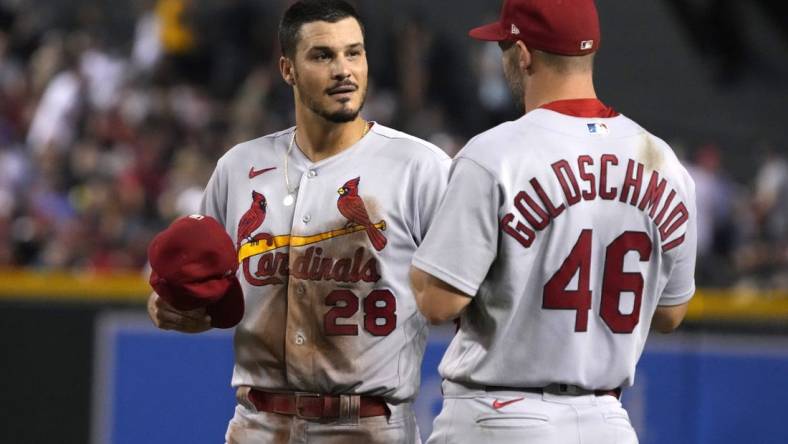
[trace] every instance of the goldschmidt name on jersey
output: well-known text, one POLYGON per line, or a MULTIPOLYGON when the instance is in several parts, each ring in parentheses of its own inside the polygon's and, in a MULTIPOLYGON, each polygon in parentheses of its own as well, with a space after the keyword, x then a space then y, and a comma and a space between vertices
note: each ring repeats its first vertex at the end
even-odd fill
MULTIPOLYGON (((528 182, 531 186, 530 190, 521 190, 515 196, 512 202, 517 212, 517 216, 511 212, 506 214, 500 221, 501 229, 507 234, 515 239, 525 248, 529 248, 539 233, 568 209, 582 201, 607 200, 616 200, 630 205, 648 213, 648 217, 659 227, 660 240, 664 241, 689 221, 689 213, 685 204, 680 200, 675 199, 677 193, 657 171, 652 171, 647 183, 644 187, 644 165, 631 159, 627 161, 626 172, 623 183, 611 184, 608 178, 611 169, 624 167, 620 164, 618 156, 611 154, 604 154, 595 158, 584 153, 571 161, 563 159, 551 165, 555 178, 562 191, 565 203, 556 204, 546 191, 544 187, 535 176, 528 182), (597 174, 592 168, 596 165, 600 166, 597 174), (577 165, 577 175, 572 168, 572 164, 577 165), (669 188, 667 196, 663 199, 669 188)), ((662 246, 663 252, 669 251, 684 242, 685 236, 681 236, 662 246)))

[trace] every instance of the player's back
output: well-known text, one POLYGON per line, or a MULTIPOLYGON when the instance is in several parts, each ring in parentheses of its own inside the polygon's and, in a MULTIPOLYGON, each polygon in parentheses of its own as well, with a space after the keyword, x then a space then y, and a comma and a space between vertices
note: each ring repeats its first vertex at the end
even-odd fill
POLYGON ((668 146, 621 114, 603 118, 576 117, 538 108, 517 121, 505 123, 475 138, 458 156, 459 162, 472 161, 485 169, 497 180, 499 208, 499 236, 497 257, 463 319, 463 325, 441 365, 442 376, 460 382, 517 387, 540 387, 556 382, 574 384, 590 389, 607 389, 631 385, 656 305, 674 305, 686 302, 695 290, 691 270, 694 266, 694 183, 668 146))

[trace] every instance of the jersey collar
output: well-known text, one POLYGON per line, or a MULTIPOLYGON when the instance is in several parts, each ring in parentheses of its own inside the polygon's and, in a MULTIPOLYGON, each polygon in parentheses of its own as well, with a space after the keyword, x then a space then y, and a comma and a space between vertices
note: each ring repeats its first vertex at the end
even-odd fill
POLYGON ((609 107, 597 99, 593 98, 587 99, 574 99, 554 101, 543 105, 540 108, 546 109, 566 115, 575 117, 590 118, 611 118, 619 115, 613 108, 609 107))

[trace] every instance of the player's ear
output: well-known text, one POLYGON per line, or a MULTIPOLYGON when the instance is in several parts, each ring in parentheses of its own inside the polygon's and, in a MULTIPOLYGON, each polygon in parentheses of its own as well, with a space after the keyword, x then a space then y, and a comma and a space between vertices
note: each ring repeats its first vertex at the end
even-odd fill
POLYGON ((282 77, 287 84, 293 86, 295 85, 295 80, 294 67, 292 61, 288 58, 282 55, 279 60, 279 67, 282 77))
POLYGON ((532 54, 527 47, 523 41, 517 39, 516 44, 519 49, 519 59, 518 61, 521 71, 530 73, 531 69, 532 59, 532 54))

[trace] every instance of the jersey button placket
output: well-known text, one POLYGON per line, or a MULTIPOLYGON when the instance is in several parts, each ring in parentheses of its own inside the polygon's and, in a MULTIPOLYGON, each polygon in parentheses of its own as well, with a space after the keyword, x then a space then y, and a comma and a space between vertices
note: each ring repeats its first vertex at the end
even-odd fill
POLYGON ((306 341, 306 337, 303 332, 299 330, 299 331, 296 332, 294 341, 296 345, 304 345, 306 341))
MULTIPOLYGON (((305 176, 307 180, 313 179, 318 176, 317 170, 312 168, 312 169, 307 170, 305 176)), ((301 220, 304 224, 308 224, 311 220, 311 215, 308 213, 303 215, 301 220)), ((306 187, 305 183, 302 182, 301 186, 306 187)))
MULTIPOLYGON (((309 169, 302 173, 299 181, 299 185, 297 189, 299 195, 306 191, 308 187, 308 181, 313 178, 317 176, 317 171, 313 169, 309 169)), ((296 198, 295 204, 294 211, 297 215, 303 209, 302 200, 296 198)), ((308 213, 304 213, 300 219, 303 224, 308 224, 311 220, 311 215, 308 213)))

